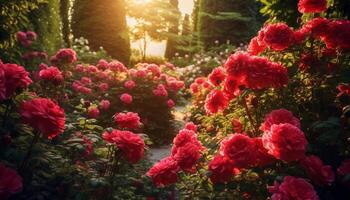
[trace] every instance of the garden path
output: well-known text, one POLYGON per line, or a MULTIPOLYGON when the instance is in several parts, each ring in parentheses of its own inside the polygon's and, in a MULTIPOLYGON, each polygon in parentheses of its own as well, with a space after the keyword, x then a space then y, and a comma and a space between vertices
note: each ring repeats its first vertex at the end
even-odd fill
MULTIPOLYGON (((158 147, 154 147, 150 148, 148 158, 152 163, 155 163, 164 158, 170 155, 171 149, 171 144, 167 145, 165 145, 158 147)), ((186 102, 186 104, 177 106, 175 106, 173 113, 175 117, 176 123, 176 132, 183 128, 183 127, 185 123, 184 119, 184 115, 186 111, 186 107, 190 104, 190 102, 186 102)))

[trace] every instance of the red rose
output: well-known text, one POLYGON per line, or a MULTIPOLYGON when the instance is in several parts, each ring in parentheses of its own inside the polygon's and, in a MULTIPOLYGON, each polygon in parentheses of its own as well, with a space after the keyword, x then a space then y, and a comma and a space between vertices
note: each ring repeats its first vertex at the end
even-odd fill
POLYGON ((108 69, 108 64, 109 64, 106 60, 102 59, 101 59, 98 61, 97 68, 101 70, 105 70, 108 69))
POLYGON ((327 0, 300 0, 298 4, 298 11, 302 13, 318 13, 323 12, 327 10, 327 0))
POLYGON ((237 52, 229 57, 225 64, 226 71, 228 72, 228 76, 226 78, 224 86, 224 91, 233 97, 239 94, 240 90, 239 87, 245 87, 253 89, 262 89, 271 87, 275 88, 279 88, 285 86, 288 82, 288 73, 286 68, 280 64, 271 61, 264 57, 253 56, 247 53, 243 52, 237 52))
POLYGON ((253 138, 253 140, 255 144, 256 157, 255 164, 257 166, 264 167, 264 166, 272 164, 275 160, 274 157, 269 154, 267 149, 263 147, 262 138, 260 137, 255 137, 257 138, 253 138))
POLYGON ((229 158, 234 162, 234 166, 238 168, 246 168, 253 164, 255 160, 256 156, 255 147, 254 141, 249 137, 245 135, 236 133, 226 138, 221 142, 220 149, 220 154, 229 158))
POLYGON ((121 101, 126 104, 131 104, 133 100, 132 96, 130 94, 126 93, 125 93, 121 95, 120 98, 121 101))
POLYGON ((147 172, 147 176, 149 176, 157 187, 170 185, 176 183, 178 178, 177 173, 178 173, 180 169, 175 160, 171 157, 168 157, 163 159, 157 163, 147 172))
POLYGON ((103 92, 107 91, 109 89, 109 85, 106 83, 102 83, 99 85, 99 89, 103 92))
POLYGON ((170 98, 167 102, 167 106, 170 108, 173 108, 175 106, 175 102, 171 99, 170 98))
POLYGON ((164 85, 163 84, 159 84, 156 89, 153 90, 153 93, 155 96, 166 97, 168 96, 168 93, 164 85))
POLYGON ((130 112, 126 112, 128 113, 118 113, 116 114, 114 120, 115 118, 115 123, 119 125, 120 128, 135 129, 139 128, 141 124, 139 115, 136 113, 130 112))
POLYGON ((143 158, 144 154, 144 147, 145 145, 143 140, 140 136, 129 131, 126 131, 114 130, 110 133, 106 132, 102 135, 103 138, 106 142, 115 144, 122 152, 123 154, 130 163, 136 163, 143 158))
POLYGON ((95 107, 89 107, 88 110, 88 117, 91 118, 95 118, 95 119, 99 117, 100 113, 99 109, 95 107))
POLYGON ((267 115, 266 116, 264 122, 261 124, 260 129, 265 132, 266 131, 270 131, 272 125, 277 125, 283 123, 288 123, 297 127, 300 128, 300 120, 297 118, 293 116, 293 113, 285 109, 276 109, 278 110, 274 110, 267 115))
POLYGON ((239 119, 234 119, 231 121, 234 132, 239 133, 241 133, 243 129, 243 127, 239 119))
POLYGON ((350 20, 338 20, 336 21, 330 22, 328 25, 328 30, 326 34, 325 33, 324 41, 326 44, 327 48, 333 49, 337 48, 341 50, 346 50, 344 51, 350 50, 350 36, 349 38, 350 32, 350 20))
POLYGON ((228 99, 222 91, 218 90, 212 90, 207 96, 205 102, 205 109, 208 114, 215 114, 215 113, 223 111, 228 105, 228 99))
POLYGON ((175 161, 177 161, 178 165, 182 170, 191 172, 193 171, 193 167, 201 157, 201 148, 195 144, 193 143, 186 143, 184 146, 178 147, 175 154, 173 155, 172 155, 175 161))
POLYGON ((226 76, 225 69, 221 67, 218 67, 214 69, 213 70, 208 76, 208 79, 211 84, 215 86, 219 86, 221 83, 222 82, 224 81, 226 76))
POLYGON ((124 64, 116 60, 113 61, 108 64, 108 67, 111 71, 116 72, 127 72, 127 69, 124 64))
POLYGON ((210 179, 214 184, 219 183, 224 183, 229 181, 232 177, 234 170, 234 168, 233 161, 232 161, 227 157, 222 156, 220 155, 216 155, 213 160, 209 162, 208 169, 211 172, 210 179))
POLYGON ((0 199, 7 199, 12 195, 16 193, 21 192, 23 187, 22 182, 22 178, 18 175, 16 171, 10 168, 5 167, 1 162, 0 164, 0 199))
POLYGON ((194 94, 199 92, 199 85, 196 83, 192 83, 190 86, 191 92, 194 93, 194 94))
POLYGON ((128 89, 128 90, 132 90, 136 85, 136 84, 133 80, 129 80, 124 83, 124 87, 128 89))
POLYGON ((277 24, 272 24, 268 25, 262 29, 262 32, 260 32, 258 37, 259 41, 259 43, 263 45, 263 44, 269 47, 273 50, 277 51, 281 51, 286 49, 294 43, 294 33, 287 24, 283 23, 275 23, 277 24))
POLYGON ((269 154, 273 155, 275 158, 280 159, 287 162, 301 160, 305 155, 306 148, 307 144, 307 141, 303 132, 297 127, 287 123, 276 125, 272 125, 270 131, 264 132, 263 137, 262 135, 263 143, 264 147, 268 150, 269 154))
POLYGON ((183 129, 179 131, 179 132, 176 136, 173 141, 174 147, 177 147, 175 148, 173 148, 172 153, 174 154, 176 153, 176 148, 178 148, 183 146, 187 144, 187 143, 191 143, 196 145, 198 147, 203 148, 201 144, 198 140, 197 137, 197 135, 193 130, 183 129))
POLYGON ((330 185, 331 185, 335 178, 333 171, 331 166, 327 166, 323 165, 323 162, 316 156, 313 155, 306 157, 300 162, 309 178, 311 179, 313 183, 319 186, 330 185))
POLYGON ((99 105, 100 109, 104 110, 108 110, 110 107, 110 101, 108 100, 101 100, 100 104, 99 105))
POLYGON ((317 200, 319 199, 316 192, 311 184, 306 181, 303 179, 290 176, 286 176, 281 184, 282 185, 276 185, 271 198, 273 200, 317 200))
POLYGON ((255 38, 252 38, 249 44, 248 48, 248 52, 252 55, 257 55, 261 53, 266 49, 266 45, 260 42, 259 43, 258 37, 253 37, 255 38))
POLYGON ((6 64, 0 63, 0 101, 11 98, 14 93, 15 93, 17 89, 24 89, 28 87, 32 82, 32 80, 28 77, 29 73, 21 66, 14 64, 6 64))
POLYGON ((64 110, 57 105, 57 104, 50 100, 45 98, 37 98, 22 102, 19 109, 20 114, 23 122, 29 125, 41 133, 45 135, 50 139, 51 139, 62 133, 64 131, 65 123, 65 117, 64 110))
POLYGON ((350 174, 350 160, 348 159, 349 160, 344 160, 338 168, 337 171, 337 175, 341 177, 344 177, 350 174))
POLYGON ((304 25, 302 29, 307 33, 310 33, 312 37, 317 38, 322 38, 326 36, 329 28, 330 20, 325 18, 318 17, 309 21, 304 25))
POLYGON ((192 122, 187 122, 185 125, 185 129, 191 130, 192 131, 197 132, 197 125, 196 125, 192 122))
POLYGON ((73 62, 77 61, 77 56, 75 51, 71 49, 67 48, 65 49, 61 49, 55 54, 51 60, 51 63, 52 61, 55 65, 55 62, 66 63, 75 63, 73 62))
POLYGON ((57 67, 48 67, 48 68, 40 70, 39 74, 39 78, 42 80, 45 80, 53 83, 54 84, 61 84, 64 80, 62 73, 57 67))
POLYGON ((198 77, 194 80, 196 81, 194 82, 200 85, 204 83, 205 81, 206 83, 206 77, 198 77))

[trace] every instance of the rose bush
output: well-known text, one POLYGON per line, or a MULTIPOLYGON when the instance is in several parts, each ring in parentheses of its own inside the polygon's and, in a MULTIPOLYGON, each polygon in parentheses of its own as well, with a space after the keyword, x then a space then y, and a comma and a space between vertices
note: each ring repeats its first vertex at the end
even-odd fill
MULTIPOLYGON (((203 147, 200 159, 193 163, 193 171, 179 171, 177 179, 162 185, 176 185, 182 198, 237 199, 348 199, 349 181, 344 177, 350 174, 347 165, 349 157, 349 108, 350 98, 348 84, 350 80, 345 74, 349 73, 350 56, 349 51, 349 20, 322 18, 327 8, 327 1, 308 1, 300 0, 298 5, 300 13, 304 13, 299 28, 292 28, 282 22, 265 25, 251 41, 246 52, 239 50, 235 52, 219 67, 213 70, 208 77, 197 77, 190 85, 189 90, 192 94, 192 105, 186 118, 198 125, 195 136, 203 147)), ((180 141, 175 140, 173 145, 175 148, 180 141)), ((184 133, 179 133, 177 137, 184 137, 184 133)), ((191 136, 185 136, 189 142, 191 136)))

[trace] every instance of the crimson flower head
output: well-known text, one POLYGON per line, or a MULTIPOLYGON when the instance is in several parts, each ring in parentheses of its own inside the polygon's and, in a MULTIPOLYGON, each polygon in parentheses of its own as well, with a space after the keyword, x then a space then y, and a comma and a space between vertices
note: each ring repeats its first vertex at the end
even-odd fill
POLYGON ((266 45, 260 41, 259 42, 258 37, 253 37, 255 38, 252 38, 249 44, 248 48, 248 52, 252 55, 257 55, 261 53, 266 49, 266 45))
POLYGON ((99 108, 103 110, 108 110, 110 108, 110 104, 111 104, 109 100, 101 100, 101 102, 99 104, 99 108))
POLYGON ((133 80, 129 80, 124 83, 124 87, 128 89, 128 90, 132 90, 136 85, 136 84, 133 80))
POLYGON ((159 84, 153 91, 153 94, 156 96, 163 97, 167 97, 168 95, 168 93, 164 85, 163 84, 159 84))
POLYGON ((52 82, 54 84, 61 84, 64 80, 64 78, 61 71, 56 67, 52 67, 54 66, 44 69, 40 70, 39 75, 39 79, 44 80, 50 82, 52 82))
POLYGON ((178 179, 178 175, 177 174, 180 170, 180 169, 177 163, 173 158, 174 157, 168 157, 163 159, 157 163, 147 172, 147 176, 149 176, 157 187, 161 187, 170 185, 176 183, 178 179))
POLYGON ((286 49, 294 43, 294 33, 293 31, 287 24, 283 23, 277 23, 275 24, 270 24, 265 27, 259 32, 258 41, 259 43, 260 41, 260 45, 265 45, 271 48, 272 50, 277 51, 281 51, 286 49))
POLYGON ((45 98, 37 98, 22 102, 20 106, 19 111, 21 118, 24 123, 29 125, 44 135, 51 139, 62 133, 64 131, 65 123, 65 117, 64 110, 57 105, 57 104, 50 100, 45 98))
POLYGON ((175 102, 171 99, 170 98, 167 102, 168 109, 169 108, 173 108, 175 106, 175 102))
POLYGON ((14 194, 15 194, 22 191, 23 186, 22 179, 15 170, 12 169, 5 166, 1 163, 0 164, 0 199, 4 199, 5 200, 7 199, 14 194))
POLYGON ((219 183, 224 183, 230 180, 232 177, 234 173, 234 165, 232 160, 231 160, 227 157, 219 155, 216 155, 213 160, 209 162, 208 169, 211 172, 210 179, 214 184, 219 183))
POLYGON ((192 130, 190 131, 197 132, 197 125, 196 125, 192 122, 187 122, 185 125, 185 129, 192 130))
POLYGON ((176 147, 176 151, 172 151, 174 152, 173 157, 177 162, 179 166, 182 170, 190 172, 194 171, 193 167, 201 157, 201 153, 202 147, 197 145, 198 144, 189 142, 184 145, 180 147, 176 147))
POLYGON ((115 116, 115 122, 120 128, 135 129, 139 128, 141 124, 139 115, 136 113, 130 112, 126 112, 128 113, 117 113, 115 116))
POLYGON ((313 186, 304 179, 291 176, 286 176, 283 181, 280 185, 276 183, 274 187, 269 190, 273 194, 271 198, 273 200, 293 200, 319 200, 319 198, 313 186))
POLYGON ((234 134, 222 140, 220 147, 220 154, 229 158, 233 161, 235 167, 240 168, 246 168, 250 166, 255 163, 254 162, 256 157, 255 146, 254 141, 249 137, 243 134, 234 134))
POLYGON ((322 160, 318 157, 313 155, 309 156, 308 156, 301 160, 301 164, 305 171, 308 176, 315 185, 322 186, 327 185, 331 185, 335 178, 335 176, 332 170, 332 167, 327 165, 323 165, 323 164, 322 160))
POLYGON ((88 108, 88 117, 91 118, 95 118, 95 119, 99 117, 100 113, 99 109, 97 107, 91 106, 88 108))
POLYGON ((267 149, 269 154, 274 156, 275 158, 280 159, 286 162, 297 161, 305 157, 305 153, 307 144, 307 141, 303 132, 297 127, 288 123, 284 123, 276 125, 272 125, 270 131, 264 132, 262 138, 263 146, 267 149))
POLYGON ((14 64, 6 64, 0 63, 0 101, 5 100, 11 98, 18 89, 24 89, 28 87, 32 82, 32 81, 29 77, 29 73, 21 66, 14 64))
POLYGON ((213 70, 210 75, 209 73, 208 79, 211 84, 215 86, 218 86, 219 85, 225 80, 226 76, 225 69, 222 67, 218 67, 214 69, 213 70))
POLYGON ((277 125, 283 123, 288 123, 297 127, 300 128, 300 120, 293 115, 293 113, 285 109, 276 109, 278 110, 274 110, 267 115, 266 115, 265 119, 260 128, 263 131, 270 131, 272 125, 277 125))
POLYGON ((208 114, 215 114, 215 113, 223 111, 228 105, 229 101, 225 94, 222 91, 218 90, 212 90, 207 96, 205 102, 205 109, 208 114))
POLYGON ((350 36, 349 38, 350 32, 350 20, 335 20, 337 21, 333 21, 328 24, 328 30, 323 39, 328 49, 338 49, 343 51, 347 51, 350 50, 350 36))
POLYGON ((145 145, 143 140, 140 136, 129 131, 123 131, 113 129, 111 133, 107 132, 102 133, 102 137, 106 142, 114 144, 118 147, 129 162, 134 164, 138 162, 143 158, 144 154, 144 147, 145 145))
POLYGON ((125 93, 121 95, 120 98, 121 101, 126 104, 131 104, 133 100, 132 96, 130 94, 126 93, 125 93))
POLYGON ((67 48, 63 49, 60 49, 53 57, 51 61, 51 62, 55 63, 57 62, 66 64, 75 63, 73 62, 77 61, 77 56, 75 51, 71 49, 67 48))
POLYGON ((299 0, 298 7, 298 11, 302 13, 318 13, 323 12, 327 10, 327 0, 299 0))

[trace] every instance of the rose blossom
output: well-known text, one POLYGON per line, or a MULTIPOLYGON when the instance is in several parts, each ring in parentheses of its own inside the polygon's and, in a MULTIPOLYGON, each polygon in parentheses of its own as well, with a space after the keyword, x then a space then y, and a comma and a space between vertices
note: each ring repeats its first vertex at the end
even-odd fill
POLYGON ((100 114, 100 112, 98 108, 92 106, 88 108, 88 117, 91 118, 98 118, 100 114))
POLYGON ((175 106, 175 102, 171 99, 170 98, 167 102, 167 106, 170 108, 173 108, 175 106))
POLYGON ((257 55, 261 53, 266 49, 266 45, 265 44, 260 42, 260 44, 258 38, 259 37, 255 37, 253 38, 252 38, 249 44, 248 48, 248 52, 252 55, 257 55))
POLYGON ((139 115, 136 113, 130 112, 126 112, 128 113, 116 113, 115 118, 115 123, 119 125, 122 128, 135 129, 139 128, 141 124, 139 115))
POLYGON ((45 98, 37 98, 22 102, 20 106, 19 111, 21 118, 24 123, 29 125, 41 133, 45 135, 50 139, 51 139, 62 133, 64 131, 65 123, 65 117, 64 110, 57 105, 57 104, 50 100, 45 98))
POLYGON ((180 170, 179 166, 178 166, 176 161, 171 157, 168 157, 163 159, 157 163, 147 172, 147 176, 149 176, 157 187, 166 186, 173 184, 177 182, 178 176, 177 174, 180 170))
POLYGON ((196 125, 192 122, 187 122, 185 125, 185 129, 191 130, 192 131, 197 132, 197 125, 196 125))
POLYGON ((39 75, 39 79, 48 81, 53 83, 54 84, 61 84, 64 80, 62 73, 57 67, 52 67, 54 66, 44 69, 40 70, 39 75))
POLYGON ((110 132, 105 132, 101 135, 106 142, 115 144, 118 148, 120 150, 121 150, 123 154, 130 163, 136 163, 143 158, 144 154, 144 147, 145 145, 143 140, 140 136, 129 131, 112 130, 111 134, 110 132))
POLYGON ((296 161, 302 159, 305 155, 306 148, 307 144, 307 141, 303 132, 297 127, 287 123, 283 123, 278 125, 272 125, 270 131, 264 132, 263 136, 262 134, 263 145, 268 151, 272 155, 276 158, 287 162, 296 161))
POLYGON ((120 98, 121 101, 126 104, 131 104, 133 100, 132 96, 130 94, 126 93, 125 93, 121 95, 120 98))
POLYGON ((267 149, 263 147, 262 138, 260 137, 255 137, 257 138, 253 138, 253 140, 255 144, 256 157, 255 164, 257 166, 263 167, 271 164, 276 161, 275 160, 274 157, 269 154, 267 149))
POLYGON ((217 155, 209 162, 208 169, 211 172, 210 179, 214 184, 219 183, 224 183, 229 181, 232 177, 234 173, 234 168, 233 161, 232 161, 227 157, 226 157, 219 155, 217 155))
POLYGON ((266 116, 263 123, 261 125, 260 129, 263 131, 269 131, 272 125, 277 125, 283 123, 288 123, 297 127, 300 128, 300 120, 293 115, 293 113, 285 109, 276 109, 278 110, 274 110, 267 115, 266 116))
POLYGON ((159 84, 156 89, 153 90, 153 94, 156 96, 163 97, 167 97, 168 95, 168 93, 164 85, 163 84, 159 84))
POLYGON ((5 200, 7 199, 14 194, 22 191, 23 186, 22 179, 15 170, 12 169, 5 166, 1 163, 0 164, 0 199, 4 199, 5 200))
POLYGON ((311 179, 313 183, 319 186, 330 185, 331 185, 335 178, 334 174, 332 170, 332 167, 327 165, 327 166, 322 164, 324 163, 316 156, 312 155, 306 157, 300 161, 301 164, 309 178, 311 179))
POLYGON ((229 136, 222 141, 220 147, 220 154, 229 158, 234 162, 234 166, 238 168, 246 168, 253 164, 254 163, 256 154, 255 153, 255 145, 253 140, 249 137, 245 135, 236 133, 230 136, 229 136))
POLYGON ((273 50, 277 51, 281 51, 286 49, 293 44, 294 40, 294 32, 289 28, 287 24, 283 23, 277 23, 275 24, 270 24, 263 28, 261 32, 259 32, 259 34, 258 39, 260 43, 269 47, 273 50))
POLYGON ((282 185, 276 184, 272 189, 271 187, 270 192, 273 193, 273 194, 271 198, 273 200, 317 200, 319 199, 316 192, 311 184, 301 178, 298 178, 290 176, 286 176, 281 184, 282 185))
POLYGON ((210 75, 209 73, 208 79, 212 85, 217 86, 218 86, 224 81, 226 76, 225 71, 223 67, 216 67, 218 68, 213 69, 211 73, 210 75))
POLYGON ((207 96, 205 102, 205 109, 208 114, 215 114, 215 113, 223 111, 228 105, 228 99, 222 91, 218 90, 212 90, 207 96))
POLYGON ((172 155, 173 157, 177 162, 179 166, 182 170, 190 172, 194 171, 193 167, 196 163, 201 157, 201 152, 200 154, 201 148, 201 147, 193 143, 186 143, 185 145, 180 147, 175 147, 177 148, 174 154, 172 155))
POLYGON ((323 12, 327 10, 327 0, 299 0, 298 7, 298 11, 302 13, 318 13, 323 12))
POLYGON ((110 101, 108 100, 101 100, 100 104, 99 105, 100 109, 104 110, 108 110, 110 107, 110 101))
POLYGON ((132 90, 136 85, 136 84, 133 80, 129 80, 124 83, 124 87, 129 90, 132 90))
POLYGON ((24 89, 28 87, 32 82, 32 81, 29 77, 29 73, 21 66, 14 64, 6 64, 0 63, 0 101, 11 98, 14 93, 15 93, 17 89, 24 89))

